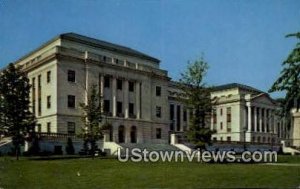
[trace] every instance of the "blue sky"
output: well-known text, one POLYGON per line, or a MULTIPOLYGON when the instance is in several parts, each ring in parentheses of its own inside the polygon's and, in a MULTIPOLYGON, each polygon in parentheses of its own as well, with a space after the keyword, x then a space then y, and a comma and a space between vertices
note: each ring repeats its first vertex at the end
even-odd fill
MULTIPOLYGON (((297 41, 291 38, 284 38, 286 34, 300 31, 300 0, 247 0, 243 1, 235 0, 210 0, 205 1, 197 0, 122 0, 102 1, 88 0, 84 1, 58 0, 30 0, 26 1, 20 0, 0 0, 0 68, 8 63, 16 60, 42 43, 61 33, 70 32, 75 32, 130 47, 148 54, 161 60, 161 68, 168 70, 170 75, 174 80, 178 79, 186 67, 188 60, 192 61, 198 58, 203 54, 210 67, 206 79, 207 84, 216 85, 234 82, 246 84, 265 91, 269 89, 273 82, 279 75, 281 68, 281 63, 295 45, 297 41)), ((280 96, 280 94, 273 94, 273 96, 280 96)))

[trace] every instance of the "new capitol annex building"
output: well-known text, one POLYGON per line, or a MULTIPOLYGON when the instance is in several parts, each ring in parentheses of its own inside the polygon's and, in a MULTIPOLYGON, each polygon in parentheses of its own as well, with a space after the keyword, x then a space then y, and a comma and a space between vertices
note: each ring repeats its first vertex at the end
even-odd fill
MULTIPOLYGON (((32 105, 32 111, 37 119, 37 132, 54 136, 58 136, 79 134, 84 126, 82 119, 83 112, 79 105, 87 102, 91 87, 95 84, 102 97, 103 121, 111 123, 112 128, 109 134, 105 136, 104 147, 112 150, 120 145, 133 144, 160 144, 179 143, 189 127, 190 110, 181 102, 177 100, 176 95, 180 92, 176 82, 171 81, 167 71, 160 69, 160 60, 130 48, 110 43, 73 33, 66 33, 58 36, 44 44, 15 62, 28 74, 32 88, 30 97, 32 105)), ((232 83, 215 87, 210 96, 215 103, 211 116, 211 128, 217 132, 211 138, 217 143, 233 143, 244 142, 256 144, 271 145, 279 144, 281 140, 299 138, 299 123, 295 124, 289 130, 282 119, 275 114, 279 106, 267 93, 243 84, 232 83)), ((293 140, 288 140, 293 145, 300 146, 299 141, 293 144, 293 140)))

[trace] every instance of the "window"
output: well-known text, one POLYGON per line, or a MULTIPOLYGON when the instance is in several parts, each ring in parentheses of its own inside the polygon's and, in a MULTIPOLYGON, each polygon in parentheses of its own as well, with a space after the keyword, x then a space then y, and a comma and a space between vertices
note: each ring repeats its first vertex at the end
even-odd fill
POLYGON ((220 122, 220 129, 223 130, 223 124, 224 123, 220 122))
POLYGON ((41 75, 38 75, 38 87, 41 87, 41 75))
POLYGON ((227 123, 230 123, 231 121, 231 107, 228 107, 226 111, 227 111, 227 123))
POLYGON ((227 141, 231 142, 229 141, 231 141, 231 137, 229 135, 227 138, 227 141))
POLYGON ((71 70, 68 70, 68 81, 71 82, 75 82, 75 71, 71 70))
POLYGON ((48 71, 47 74, 47 83, 50 83, 51 81, 51 71, 48 71))
POLYGON ((41 130, 41 124, 37 124, 37 132, 39 132, 40 134, 41 130))
POLYGON ((217 124, 217 113, 216 109, 213 109, 213 124, 217 124))
POLYGON ((115 63, 118 64, 119 61, 116 57, 115 59, 115 63))
POLYGON ((47 133, 51 133, 51 122, 47 122, 47 133))
POLYGON ((104 87, 106 88, 110 88, 110 77, 109 76, 105 76, 104 79, 104 87))
POLYGON ((118 114, 122 114, 122 102, 119 102, 118 100, 117 105, 117 112, 118 114))
POLYGON ((38 116, 41 116, 41 98, 38 98, 38 116))
POLYGON ((68 107, 71 108, 75 108, 75 96, 73 95, 68 95, 68 107))
POLYGON ((156 106, 156 117, 161 118, 161 107, 160 106, 156 106))
POLYGON ((183 121, 186 122, 187 120, 187 110, 185 108, 183 111, 183 121))
POLYGON ((134 92, 134 82, 129 81, 128 83, 129 87, 129 91, 132 92, 134 92))
POLYGON ((129 115, 134 115, 134 104, 133 103, 129 103, 129 115))
POLYGON ((36 111, 35 113, 36 107, 36 98, 35 83, 35 78, 36 77, 32 78, 32 112, 35 116, 36 111))
POLYGON ((75 122, 67 122, 67 130, 68 134, 75 134, 75 122))
POLYGON ((170 104, 170 120, 174 120, 174 105, 172 104, 170 104))
POLYGON ((110 111, 110 100, 104 100, 104 103, 103 110, 105 113, 109 113, 110 111))
POLYGON ((50 109, 51 107, 51 96, 47 96, 47 108, 50 109))
POLYGON ((156 128, 156 137, 157 139, 161 139, 162 135, 161 137, 162 133, 162 132, 161 128, 156 128))
POLYGON ((161 96, 161 87, 160 86, 156 86, 156 96, 161 96))
POLYGON ((220 112, 221 117, 223 114, 223 109, 221 107, 220 112))
POLYGON ((42 101, 41 100, 41 75, 38 75, 38 116, 41 116, 42 107, 41 106, 42 101))
POLYGON ((122 83, 123 83, 121 79, 117 79, 117 88, 118 90, 122 90, 122 83))

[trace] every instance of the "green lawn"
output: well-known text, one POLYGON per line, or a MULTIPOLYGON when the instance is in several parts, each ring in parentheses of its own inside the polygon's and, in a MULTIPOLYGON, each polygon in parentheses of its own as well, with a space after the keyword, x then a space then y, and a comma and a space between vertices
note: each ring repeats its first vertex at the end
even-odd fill
MULTIPOLYGON (((0 188, 6 189, 11 188, 66 188, 70 189, 77 188, 171 188, 199 188, 203 187, 207 188, 211 187, 215 188, 222 187, 222 188, 253 187, 259 188, 266 187, 279 188, 288 187, 297 188, 300 184, 300 166, 279 166, 256 164, 218 164, 190 163, 186 162, 182 163, 132 163, 134 162, 121 163, 114 159, 80 159, 58 160, 34 160, 22 159, 17 161, 9 157, 2 157, 0 160, 0 188), (76 175, 79 171, 80 176, 76 175)), ((280 162, 288 162, 289 157, 283 157, 280 162)), ((296 162, 300 163, 300 159, 294 158, 292 162, 296 162)))

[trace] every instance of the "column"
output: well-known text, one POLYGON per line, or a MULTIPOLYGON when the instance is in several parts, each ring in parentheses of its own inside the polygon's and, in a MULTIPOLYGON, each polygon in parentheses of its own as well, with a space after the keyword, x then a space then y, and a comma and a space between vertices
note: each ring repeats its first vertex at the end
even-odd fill
MULTIPOLYGON (((87 66, 87 62, 85 62, 85 104, 88 104, 88 97, 89 83, 89 67, 87 66)), ((86 58, 88 56, 87 54, 87 50, 85 53, 86 58)))
POLYGON ((181 110, 180 115, 181 119, 180 117, 181 123, 181 125, 180 130, 183 131, 184 129, 184 128, 183 113, 184 115, 183 111, 184 113, 184 108, 182 104, 180 110, 181 110))
POLYGON ((247 104, 248 110, 248 129, 246 130, 251 131, 251 120, 252 122, 251 115, 251 108, 250 103, 248 106, 247 104))
POLYGON ((266 134, 267 130, 267 108, 265 108, 264 111, 264 131, 266 134))
POLYGON ((278 120, 277 116, 274 115, 274 132, 277 136, 278 130, 277 126, 278 124, 278 120))
POLYGON ((129 84, 127 80, 125 80, 123 81, 124 85, 124 106, 125 114, 125 118, 128 118, 129 116, 129 110, 128 108, 129 104, 128 99, 129 101, 129 88, 128 90, 129 85, 128 87, 129 84))
POLYGON ((254 107, 254 132, 257 132, 257 107, 254 107))
POLYGON ((259 132, 262 132, 262 108, 259 108, 259 132))
POLYGON ((116 105, 117 107, 116 90, 116 78, 114 77, 112 77, 112 111, 113 117, 116 117, 117 112, 117 108, 116 105))
POLYGON ((141 98, 140 94, 141 96, 140 91, 141 93, 140 86, 140 82, 136 82, 136 118, 139 119, 140 119, 141 115, 140 117, 140 101, 141 103, 140 99, 141 98))
POLYGON ((100 88, 99 93, 100 91, 100 99, 101 97, 100 101, 101 100, 100 104, 101 102, 101 112, 103 112, 104 106, 103 108, 104 104, 103 101, 104 103, 104 77, 101 73, 100 78, 100 88))
MULTIPOLYGON (((210 119, 210 130, 213 130, 213 125, 214 123, 213 123, 213 114, 214 114, 214 110, 212 109, 212 111, 211 111, 211 119, 210 119)), ((188 110, 187 110, 187 116, 189 112, 188 112, 188 110)), ((187 125, 188 125, 188 122, 187 122, 187 125)), ((188 120, 187 120, 188 121, 188 120)))
POLYGON ((248 118, 247 115, 248 117, 247 112, 247 108, 245 105, 243 109, 244 119, 243 128, 246 128, 247 126, 248 118))
POLYGON ((268 130, 271 134, 273 130, 272 127, 272 122, 273 116, 272 115, 272 111, 273 110, 269 109, 268 118, 268 130))
POLYGON ((177 104, 174 104, 174 116, 173 121, 172 119, 174 131, 177 131, 177 104))

